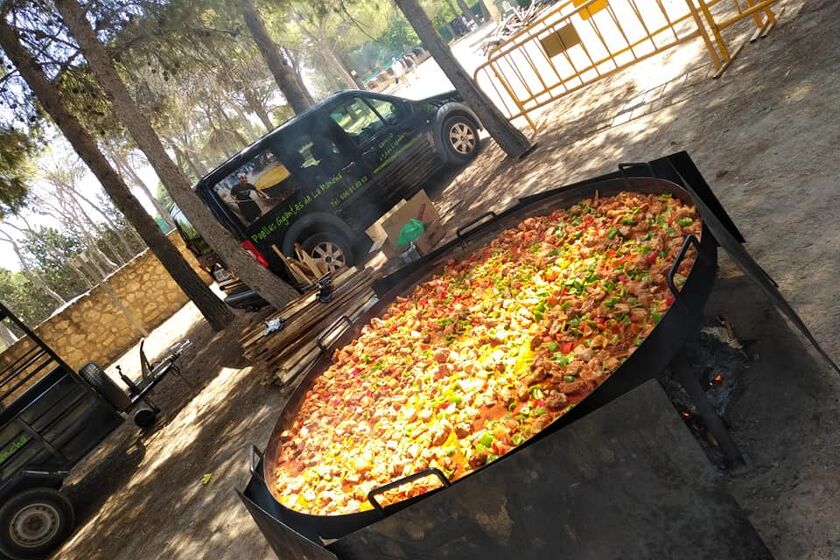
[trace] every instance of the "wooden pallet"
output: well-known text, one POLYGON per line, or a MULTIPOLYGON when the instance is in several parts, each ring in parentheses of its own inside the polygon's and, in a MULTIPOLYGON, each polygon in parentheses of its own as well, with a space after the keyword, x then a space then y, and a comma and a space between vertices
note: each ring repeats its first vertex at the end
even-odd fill
MULTIPOLYGON (((354 318, 373 298, 372 284, 374 277, 371 269, 360 270, 351 268, 338 274, 333 281, 334 290, 331 302, 325 304, 318 301, 317 293, 308 293, 293 301, 281 310, 270 315, 265 321, 282 318, 286 323, 282 330, 266 334, 266 324, 261 323, 246 331, 240 339, 244 357, 254 364, 264 364, 268 382, 286 384, 308 368, 321 353, 316 339, 328 327, 343 316, 354 318)), ((322 345, 327 346, 339 336, 347 326, 343 325, 331 332, 322 345)))

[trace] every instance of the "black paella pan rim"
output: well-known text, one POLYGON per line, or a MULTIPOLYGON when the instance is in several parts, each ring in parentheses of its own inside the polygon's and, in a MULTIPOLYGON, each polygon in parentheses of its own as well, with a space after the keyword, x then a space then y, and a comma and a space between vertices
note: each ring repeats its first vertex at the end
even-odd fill
MULTIPOLYGON (((556 419, 539 433, 495 461, 471 472, 452 484, 487 468, 499 468, 507 457, 593 411, 660 373, 668 364, 700 322, 705 304, 712 289, 717 268, 717 244, 704 223, 700 239, 693 243, 686 239, 685 249, 692 245, 697 252, 694 265, 676 299, 649 335, 630 357, 599 386, 568 413, 556 419)), ((670 194, 694 206, 691 195, 681 187, 669 181, 655 178, 620 178, 571 187, 540 199, 519 204, 460 238, 448 243, 413 265, 414 271, 381 296, 379 302, 364 314, 333 343, 332 347, 342 347, 357 337, 365 324, 378 315, 397 297, 439 271, 454 251, 468 244, 470 252, 497 235, 501 230, 514 225, 531 216, 543 215, 593 196, 611 196, 624 192, 638 192, 644 194, 670 194)), ((324 539, 337 539, 444 489, 437 489, 383 508, 338 515, 323 516, 299 512, 281 504, 272 481, 279 457, 280 435, 292 421, 306 393, 320 374, 332 363, 331 352, 325 352, 316 362, 290 397, 280 414, 265 451, 261 467, 267 489, 275 503, 273 508, 283 522, 304 534, 317 535, 324 539)))

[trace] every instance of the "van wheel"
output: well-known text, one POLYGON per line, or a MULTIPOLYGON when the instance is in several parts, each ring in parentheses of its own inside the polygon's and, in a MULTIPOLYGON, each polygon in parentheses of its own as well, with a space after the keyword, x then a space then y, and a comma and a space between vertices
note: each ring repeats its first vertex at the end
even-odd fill
POLYGON ((304 240, 301 247, 324 269, 328 272, 335 272, 347 266, 351 266, 354 262, 352 252, 349 243, 340 235, 329 232, 321 232, 313 235, 304 240))
POLYGON ((462 115, 456 115, 448 118, 443 122, 442 135, 447 162, 456 165, 462 165, 473 159, 477 154, 480 148, 477 124, 470 118, 462 115))
POLYGON ((0 508, 0 551, 13 558, 24 560, 43 558, 51 551, 59 546, 72 532, 74 525, 74 514, 72 504, 59 492, 50 488, 33 488, 12 496, 0 508))

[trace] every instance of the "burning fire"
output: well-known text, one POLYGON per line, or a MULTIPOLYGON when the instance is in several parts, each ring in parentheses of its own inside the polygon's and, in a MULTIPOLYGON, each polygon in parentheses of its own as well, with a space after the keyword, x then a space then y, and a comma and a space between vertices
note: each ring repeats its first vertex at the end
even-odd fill
POLYGON ((719 385, 723 382, 724 378, 722 374, 720 373, 716 373, 708 383, 709 388, 711 388, 715 387, 719 385))

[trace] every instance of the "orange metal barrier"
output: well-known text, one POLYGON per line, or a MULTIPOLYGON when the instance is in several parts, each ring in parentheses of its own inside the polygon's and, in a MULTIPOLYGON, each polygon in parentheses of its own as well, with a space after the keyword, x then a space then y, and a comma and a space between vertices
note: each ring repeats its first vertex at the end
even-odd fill
MULTIPOLYGON (((776 23, 776 18, 770 6, 779 0, 744 0, 746 5, 742 7, 741 0, 731 0, 731 5, 734 6, 734 12, 722 13, 713 9, 714 4, 719 3, 706 0, 695 0, 697 1, 714 38, 725 68, 741 48, 731 52, 723 35, 723 31, 747 18, 752 18, 757 29, 751 40, 755 39, 759 36, 765 36, 776 23)), ((723 4, 724 8, 730 4, 723 4)))
POLYGON ((769 5, 778 0, 745 0, 748 6, 743 10, 738 0, 730 0, 735 4, 736 13, 723 19, 716 9, 725 0, 561 0, 558 4, 539 15, 536 20, 507 39, 488 55, 488 60, 476 69, 474 77, 479 86, 505 111, 510 119, 524 118, 533 129, 537 128, 530 115, 532 111, 645 59, 698 37, 702 39, 715 68, 721 71, 732 58, 722 34, 723 30, 745 18, 752 17, 760 30, 767 30, 775 20, 769 5))

